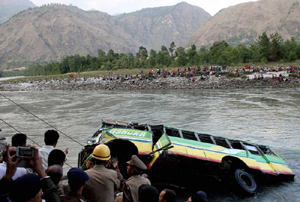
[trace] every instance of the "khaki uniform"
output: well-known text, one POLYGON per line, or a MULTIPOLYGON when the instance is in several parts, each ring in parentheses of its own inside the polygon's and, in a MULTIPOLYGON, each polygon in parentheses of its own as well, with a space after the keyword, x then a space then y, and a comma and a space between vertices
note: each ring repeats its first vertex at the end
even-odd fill
POLYGON ((142 175, 133 175, 124 183, 123 192, 123 202, 138 202, 138 190, 140 186, 144 184, 151 185, 150 180, 141 176, 142 175))
POLYGON ((92 202, 113 202, 114 200, 115 195, 115 191, 119 189, 120 183, 120 182, 117 178, 117 173, 114 171, 106 168, 102 165, 97 165, 90 169, 84 172, 88 173, 89 179, 86 183, 86 186, 83 191, 83 195, 86 200, 92 202))

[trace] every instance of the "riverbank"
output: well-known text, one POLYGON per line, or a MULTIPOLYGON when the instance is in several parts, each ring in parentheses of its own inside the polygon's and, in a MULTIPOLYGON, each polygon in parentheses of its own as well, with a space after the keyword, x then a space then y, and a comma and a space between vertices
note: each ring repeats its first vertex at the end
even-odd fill
POLYGON ((152 80, 136 78, 132 78, 127 80, 121 79, 104 79, 101 77, 96 78, 94 77, 82 77, 70 78, 43 80, 35 81, 37 80, 27 80, 8 82, 0 82, 0 91, 29 91, 52 90, 120 90, 165 89, 238 89, 261 88, 289 88, 300 87, 300 77, 288 77, 287 81, 279 82, 274 79, 270 78, 251 80, 245 78, 237 77, 216 76, 212 75, 204 79, 199 76, 195 77, 195 80, 190 79, 183 77, 169 77, 165 78, 161 77, 152 80))

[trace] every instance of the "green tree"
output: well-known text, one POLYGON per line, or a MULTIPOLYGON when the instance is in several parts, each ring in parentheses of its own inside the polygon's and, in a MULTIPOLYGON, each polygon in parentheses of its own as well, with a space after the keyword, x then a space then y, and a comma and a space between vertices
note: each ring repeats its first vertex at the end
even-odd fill
POLYGON ((176 46, 174 42, 171 42, 169 49, 169 53, 170 53, 172 57, 174 57, 173 53, 174 53, 176 46))
POLYGON ((79 54, 75 54, 77 55, 72 56, 69 58, 70 70, 72 72, 79 72, 83 70, 83 68, 84 58, 82 58, 79 54))
POLYGON ((188 49, 187 53, 188 59, 188 63, 191 65, 197 65, 199 63, 200 59, 199 54, 198 54, 196 49, 197 49, 195 45, 194 44, 188 49))
POLYGON ((166 67, 170 66, 172 62, 172 58, 169 54, 167 50, 163 50, 165 51, 159 51, 157 57, 157 62, 159 65, 166 66, 166 67))
POLYGON ((139 52, 137 53, 137 57, 142 60, 146 60, 148 56, 148 52, 146 48, 142 46, 139 47, 139 52))
POLYGON ((85 57, 84 59, 83 57, 83 67, 81 71, 88 70, 92 70, 92 62, 93 64, 92 56, 89 54, 88 53, 85 57))
POLYGON ((78 65, 80 64, 76 64, 75 57, 76 56, 71 56, 66 58, 68 63, 69 69, 68 73, 69 72, 77 72, 77 65, 78 65))
POLYGON ((250 50, 243 44, 239 44, 236 48, 237 52, 237 56, 239 59, 238 63, 239 62, 246 63, 250 62, 251 57, 250 54, 250 50))
POLYGON ((110 49, 107 54, 107 59, 111 64, 115 59, 115 52, 111 49, 110 49))
MULTIPOLYGON (((206 64, 233 65, 231 64, 254 62, 261 62, 264 64, 270 61, 277 61, 283 59, 290 61, 293 61, 300 57, 300 44, 297 43, 294 37, 284 42, 281 36, 277 33, 271 34, 269 38, 265 32, 257 39, 256 43, 252 44, 248 47, 242 44, 235 47, 230 46, 226 41, 217 41, 208 49, 204 46, 202 46, 198 53, 195 44, 186 50, 182 47, 177 47, 175 52, 174 49, 176 46, 174 42, 171 43, 169 50, 166 46, 162 46, 159 52, 151 49, 148 58, 148 52, 146 48, 141 46, 135 58, 132 54, 116 53, 111 48, 106 54, 103 50, 99 49, 97 58, 88 54, 84 56, 77 55, 67 56, 60 61, 62 62, 40 63, 30 63, 30 68, 23 73, 26 75, 45 75, 62 74, 70 72, 75 72, 95 70, 100 68, 109 70, 114 69, 145 68, 180 66, 206 64)), ((12 72, 11 75, 18 74, 24 74, 21 72, 12 72)), ((10 65, 18 65, 14 62, 11 62, 10 65)))
POLYGON ((203 64, 209 64, 210 60, 210 54, 209 50, 207 50, 206 46, 202 46, 199 51, 199 62, 203 64))
POLYGON ((105 69, 110 70, 114 67, 113 66, 111 62, 109 60, 105 65, 105 69))
POLYGON ((297 59, 297 55, 295 51, 290 51, 288 57, 288 61, 290 61, 291 62, 296 60, 297 59))
POLYGON ((251 44, 249 50, 250 58, 250 62, 254 63, 255 62, 260 62, 263 57, 262 57, 259 46, 257 45, 259 44, 251 44))
POLYGON ((283 39, 282 36, 277 33, 274 34, 271 34, 270 38, 271 38, 270 50, 269 59, 272 61, 279 61, 282 57, 282 49, 281 51, 283 39))
POLYGON ((228 46, 225 50, 221 52, 221 54, 218 58, 218 59, 216 63, 219 65, 233 65, 231 64, 236 63, 238 62, 237 51, 237 50, 230 46, 228 46))
POLYGON ((294 37, 292 37, 291 40, 286 40, 284 44, 282 44, 282 56, 283 58, 288 60, 291 61, 288 59, 290 55, 290 52, 294 52, 296 55, 297 58, 297 45, 298 45, 294 37))
POLYGON ((300 44, 298 44, 296 48, 296 54, 298 59, 300 59, 300 44))
POLYGON ((185 66, 187 63, 188 62, 187 55, 184 48, 182 47, 178 47, 176 50, 177 59, 176 61, 179 67, 180 66, 185 66))
POLYGON ((128 53, 128 68, 133 69, 131 68, 135 68, 135 59, 132 53, 128 53))
POLYGON ((98 52, 98 56, 97 60, 99 64, 99 68, 107 62, 107 58, 106 54, 103 50, 99 49, 98 52))
POLYGON ((263 32, 263 34, 262 35, 258 37, 257 43, 259 48, 259 53, 260 51, 261 58, 268 58, 270 50, 270 40, 266 33, 267 32, 263 32))
POLYGON ((60 73, 64 74, 65 73, 70 72, 70 69, 67 57, 63 59, 60 66, 60 73))
POLYGON ((129 61, 127 55, 123 53, 122 52, 119 56, 119 58, 116 63, 116 65, 112 68, 115 69, 129 69, 129 61))
POLYGON ((142 68, 141 63, 139 58, 135 57, 134 60, 134 68, 138 69, 142 68))
POLYGON ((100 69, 101 65, 99 63, 97 59, 99 58, 96 57, 91 57, 90 62, 91 62, 90 65, 89 69, 91 70, 95 70, 100 69))
POLYGON ((149 61, 150 68, 153 67, 155 67, 157 63, 157 52, 155 50, 151 49, 150 52, 150 56, 148 61, 149 61))
POLYGON ((209 62, 213 63, 217 63, 219 61, 220 63, 219 58, 224 50, 229 46, 227 42, 223 40, 223 41, 218 42, 214 42, 211 48, 210 49, 211 61, 209 62))
POLYGON ((161 51, 165 51, 168 52, 168 50, 166 46, 161 46, 161 51))

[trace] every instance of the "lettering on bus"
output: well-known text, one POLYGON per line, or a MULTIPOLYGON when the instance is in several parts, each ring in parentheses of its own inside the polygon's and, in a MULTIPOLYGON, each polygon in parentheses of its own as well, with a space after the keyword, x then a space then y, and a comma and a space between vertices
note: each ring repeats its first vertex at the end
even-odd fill
POLYGON ((128 129, 113 129, 108 132, 112 133, 114 135, 126 135, 140 137, 146 137, 147 133, 146 131, 139 131, 128 129))

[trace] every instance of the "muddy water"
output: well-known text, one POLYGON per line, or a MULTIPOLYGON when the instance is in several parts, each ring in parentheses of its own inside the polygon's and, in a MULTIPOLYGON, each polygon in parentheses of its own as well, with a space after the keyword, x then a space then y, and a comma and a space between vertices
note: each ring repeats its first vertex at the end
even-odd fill
MULTIPOLYGON (((256 143, 269 145, 285 157, 287 164, 292 168, 296 175, 295 181, 287 183, 263 184, 259 186, 258 194, 249 198, 240 198, 225 190, 220 189, 207 193, 212 201, 236 201, 240 200, 251 201, 300 201, 300 182, 299 178, 300 172, 300 89, 254 89, 250 90, 190 90, 146 91, 54 91, 28 92, 1 92, 30 111, 76 140, 84 144, 88 139, 99 127, 102 119, 108 119, 156 124, 164 124, 215 135, 244 140, 256 143)), ((50 127, 4 98, 0 95, 0 118, 9 123, 42 145, 44 132, 50 127)), ((68 163, 73 166, 77 166, 77 154, 82 147, 62 134, 57 147, 62 149, 69 148, 68 163)), ((14 129, 10 128, 0 120, 1 132, 9 138, 15 133, 14 129)))

